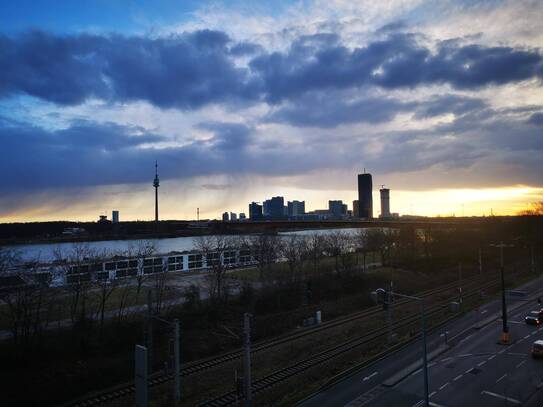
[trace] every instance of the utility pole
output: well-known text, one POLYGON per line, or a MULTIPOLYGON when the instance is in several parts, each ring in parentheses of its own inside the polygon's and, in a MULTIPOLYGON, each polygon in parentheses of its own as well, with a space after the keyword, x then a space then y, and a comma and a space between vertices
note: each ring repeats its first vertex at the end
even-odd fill
POLYGON ((175 406, 179 402, 181 398, 180 383, 180 339, 179 320, 175 318, 173 322, 174 334, 174 387, 174 394, 175 406))
POLYGON ((391 273, 391 279, 388 293, 387 294, 387 300, 388 304, 387 309, 387 313, 388 335, 388 342, 390 346, 394 342, 393 335, 393 330, 392 326, 393 322, 393 309, 392 311, 393 303, 393 288, 392 271, 391 273))
POLYGON ((533 247, 533 243, 531 244, 530 245, 530 246, 531 264, 531 271, 533 274, 536 270, 535 269, 534 252, 533 247))
POLYGON ((200 210, 199 212, 199 206, 197 209, 197 220, 199 223, 199 214, 200 210))
POLYGON ((461 305, 463 301, 462 288, 462 263, 460 262, 458 266, 458 271, 459 279, 458 284, 459 300, 459 304, 461 305))
POLYGON ((140 345, 136 345, 135 350, 135 407, 148 407, 148 385, 147 348, 140 345))
POLYGON ((152 364, 153 358, 152 360, 153 340, 153 323, 152 300, 152 290, 148 290, 147 307, 147 315, 146 344, 148 360, 148 370, 150 375, 152 372, 152 364))
POLYGON ((245 312, 244 317, 244 383, 244 387, 245 407, 251 407, 252 397, 251 370, 251 347, 250 326, 250 322, 251 314, 245 312))
POLYGON ((420 303, 421 317, 421 330, 423 353, 423 368, 424 390, 424 406, 430 407, 429 395, 428 372, 427 344, 426 335, 426 320, 424 299, 421 297, 410 296, 391 291, 388 293, 384 288, 380 288, 370 293, 376 303, 382 303, 387 301, 389 296, 397 296, 401 298, 405 298, 418 301, 420 303))
POLYGON ((424 383, 425 405, 426 407, 430 407, 429 396, 428 364, 427 351, 427 343, 425 321, 425 308, 424 299, 422 298, 420 299, 421 313, 421 325, 423 348, 423 362, 424 366, 423 370, 424 374, 424 383))
POLYGON ((481 278, 482 276, 483 269, 482 262, 482 252, 481 248, 479 248, 478 254, 479 272, 481 278))

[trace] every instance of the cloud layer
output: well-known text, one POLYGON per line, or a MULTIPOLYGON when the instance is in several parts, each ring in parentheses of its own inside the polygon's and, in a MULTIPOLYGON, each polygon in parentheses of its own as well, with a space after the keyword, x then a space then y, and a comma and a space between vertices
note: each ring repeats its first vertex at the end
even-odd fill
POLYGON ((507 47, 487 47, 474 44, 462 45, 455 41, 444 41, 433 44, 433 51, 416 35, 408 33, 392 33, 381 39, 376 39, 361 47, 347 48, 336 34, 302 36, 294 41, 286 52, 266 52, 256 44, 233 42, 225 32, 201 30, 195 32, 161 38, 87 35, 59 36, 38 31, 31 32, 14 37, 0 36, 0 67, 3 74, 0 80, 0 97, 24 94, 62 105, 77 105, 94 98, 114 102, 146 101, 160 108, 194 109, 212 103, 265 101, 272 104, 303 96, 312 91, 340 90, 372 86, 388 89, 411 88, 423 85, 446 85, 458 89, 477 89, 484 86, 505 84, 543 77, 543 58, 538 50, 507 47), (243 66, 238 60, 239 55, 254 55, 243 66))

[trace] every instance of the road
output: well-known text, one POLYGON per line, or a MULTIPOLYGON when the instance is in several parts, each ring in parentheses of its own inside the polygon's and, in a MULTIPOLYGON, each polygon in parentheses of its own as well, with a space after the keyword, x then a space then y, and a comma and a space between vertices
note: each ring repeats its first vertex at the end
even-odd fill
MULTIPOLYGON (((485 407, 522 405, 532 407, 543 405, 543 391, 539 391, 543 386, 543 359, 534 359, 529 355, 533 340, 543 339, 543 329, 524 324, 524 315, 538 308, 536 300, 529 297, 530 301, 509 300, 509 327, 513 340, 511 345, 502 345, 498 343, 502 325, 499 312, 501 303, 494 300, 477 311, 471 312, 429 335, 428 348, 432 359, 429 365, 429 390, 431 405, 436 407, 485 406, 485 407), (444 343, 446 330, 448 343, 444 343)), ((367 406, 394 407, 402 406, 415 407, 424 406, 423 377, 421 368, 421 343, 418 341, 387 357, 348 376, 344 379, 328 386, 318 393, 298 404, 304 407, 327 406, 346 406, 350 407, 367 406)), ((543 277, 520 288, 529 292, 543 289, 543 277)))

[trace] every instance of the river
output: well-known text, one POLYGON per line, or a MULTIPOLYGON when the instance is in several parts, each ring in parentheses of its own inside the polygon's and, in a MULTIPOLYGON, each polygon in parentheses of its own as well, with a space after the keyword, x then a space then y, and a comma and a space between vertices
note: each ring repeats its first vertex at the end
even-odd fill
MULTIPOLYGON (((71 251, 75 245, 81 245, 82 243, 69 243, 62 243, 35 244, 10 246, 10 248, 15 249, 23 262, 37 260, 43 263, 52 262, 55 258, 55 252, 67 253, 71 251)), ((154 243, 157 253, 164 254, 174 251, 190 251, 195 249, 194 237, 179 237, 175 238, 145 239, 154 243)), ((138 240, 107 240, 103 241, 93 241, 83 243, 89 250, 114 254, 125 252, 131 248, 135 248, 142 241, 138 240)), ((342 231, 347 234, 354 234, 358 228, 344 228, 340 229, 322 229, 282 232, 278 235, 285 236, 295 234, 306 236, 313 234, 327 235, 336 231, 342 231)))

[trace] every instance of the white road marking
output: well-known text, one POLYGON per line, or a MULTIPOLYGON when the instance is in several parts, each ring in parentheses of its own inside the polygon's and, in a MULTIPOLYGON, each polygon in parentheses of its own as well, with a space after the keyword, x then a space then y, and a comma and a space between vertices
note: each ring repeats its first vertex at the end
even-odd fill
POLYGON ((424 400, 420 400, 420 401, 413 405, 412 407, 420 407, 424 404, 424 400))
POLYGON ((433 402, 429 402, 429 405, 433 407, 446 407, 444 406, 433 402))
POLYGON ((446 383, 439 388, 440 392, 442 390, 449 385, 449 382, 446 383))
POLYGON ((524 322, 511 320, 508 322, 516 324, 522 324, 526 322, 524 322))
POLYGON ((521 362, 517 365, 516 364, 516 368, 518 368, 524 364, 525 362, 526 364, 526 360, 524 360, 521 362))
POLYGON ((523 339, 526 339, 530 337, 530 334, 526 335, 523 339))
POLYGON ((496 383, 500 382, 502 380, 506 377, 507 377, 507 373, 503 375, 498 379, 497 378, 496 383))
POLYGON ((476 365, 479 366, 479 367, 483 365, 488 361, 485 360, 481 362, 476 365))
POLYGON ((452 380, 455 381, 456 381, 460 379, 463 375, 464 374, 461 374, 457 376, 452 380))
POLYGON ((366 381, 370 379, 376 375, 378 374, 378 372, 374 372, 368 376, 363 378, 362 381, 366 381))
POLYGON ((496 357, 496 355, 493 355, 488 358, 489 361, 496 357))
POLYGON ((486 310, 481 311, 481 314, 484 314, 488 312, 488 310, 484 309, 486 310))
POLYGON ((441 360, 441 362, 445 362, 454 358, 450 357, 447 357, 449 358, 445 358, 441 360))
POLYGON ((485 394, 511 402, 511 403, 520 405, 521 403, 521 402, 515 399, 507 397, 506 396, 491 392, 487 391, 482 391, 481 394, 485 394))
POLYGON ((469 357, 473 355, 474 354, 460 354, 462 355, 457 355, 457 357, 469 357))
POLYGON ((498 352, 498 354, 502 354, 508 349, 502 349, 502 350, 498 352))
POLYGON ((436 394, 437 392, 438 391, 434 391, 430 393, 429 396, 430 398, 436 394))
POLYGON ((474 369, 475 368, 471 368, 469 369, 465 372, 466 374, 471 373, 474 369))

